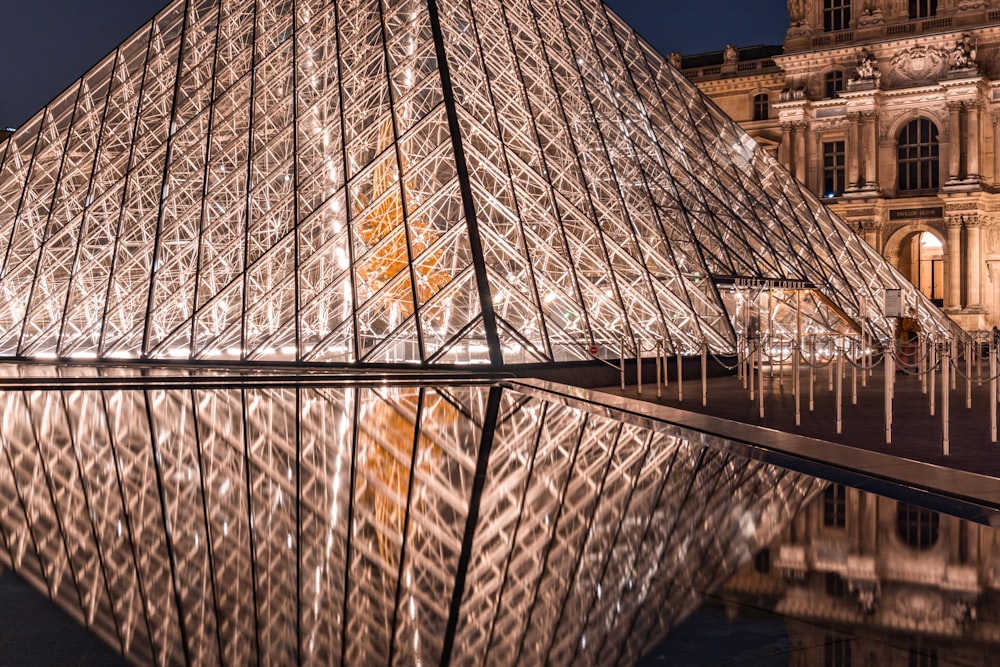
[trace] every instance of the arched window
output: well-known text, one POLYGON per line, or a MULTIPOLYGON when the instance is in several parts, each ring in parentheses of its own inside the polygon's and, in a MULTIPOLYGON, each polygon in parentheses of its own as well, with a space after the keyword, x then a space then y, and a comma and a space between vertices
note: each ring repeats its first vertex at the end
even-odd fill
POLYGON ((938 542, 940 517, 937 512, 929 510, 903 502, 898 502, 896 521, 898 537, 906 544, 916 549, 928 549, 938 542))
POLYGON ((899 191, 919 191, 939 188, 939 164, 938 159, 939 151, 937 127, 929 120, 920 118, 912 121, 899 132, 897 145, 898 187, 899 191))
POLYGON ((761 93, 754 96, 753 101, 753 120, 758 121, 763 120, 767 120, 769 116, 769 95, 766 93, 761 93))
POLYGON ((938 0, 909 0, 909 19, 915 19, 936 16, 937 12, 938 0))
POLYGON ((851 15, 850 8, 851 0, 824 0, 823 9, 824 31, 827 32, 845 30, 849 28, 851 15))
POLYGON ((839 93, 843 90, 844 84, 844 71, 836 70, 825 73, 825 98, 832 98, 837 97, 839 93))

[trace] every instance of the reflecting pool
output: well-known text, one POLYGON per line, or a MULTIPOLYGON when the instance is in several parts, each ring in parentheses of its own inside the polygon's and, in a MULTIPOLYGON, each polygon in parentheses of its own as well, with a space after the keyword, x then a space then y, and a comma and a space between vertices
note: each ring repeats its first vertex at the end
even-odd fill
POLYGON ((0 391, 0 560, 135 664, 568 664, 653 664, 683 661, 693 626, 699 652, 740 646, 740 618, 766 616, 779 637, 777 664, 890 664, 889 658, 938 655, 961 642, 962 655, 987 657, 1000 637, 1000 539, 994 529, 792 471, 700 432, 650 418, 566 387, 514 380, 426 384, 406 377, 259 374, 226 376, 200 371, 9 372, 0 391))
POLYGON ((822 483, 812 478, 707 446, 679 428, 661 428, 530 386, 510 382, 427 386, 419 383, 266 376, 236 380, 207 375, 105 375, 36 377, 10 381, 0 395, 0 518, 4 562, 133 662, 167 664, 321 663, 326 664, 592 664, 634 663, 702 602, 701 591, 713 589, 773 538, 822 483))

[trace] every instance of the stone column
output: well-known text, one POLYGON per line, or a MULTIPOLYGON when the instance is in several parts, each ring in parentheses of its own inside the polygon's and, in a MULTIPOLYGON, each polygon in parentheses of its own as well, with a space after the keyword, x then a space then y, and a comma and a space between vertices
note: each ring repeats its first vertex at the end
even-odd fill
POLYGON ((973 310, 981 310, 982 306, 981 299, 982 290, 981 281, 981 226, 978 217, 972 216, 965 219, 967 232, 967 241, 965 257, 965 263, 968 273, 966 301, 966 309, 973 310))
POLYGON ((857 188, 859 181, 859 156, 860 152, 859 147, 859 114, 849 114, 849 122, 847 146, 847 188, 857 188))
POLYGON ((961 169, 961 131, 960 116, 962 105, 960 102, 950 102, 947 106, 949 113, 949 164, 948 181, 956 181, 960 179, 961 169))
POLYGON ((806 140, 807 124, 803 122, 794 124, 794 172, 796 179, 805 184, 807 176, 806 172, 807 160, 806 140))
POLYGON ((947 223, 948 231, 948 250, 945 258, 946 264, 946 288, 944 306, 945 310, 961 310, 961 237, 962 221, 960 217, 955 216, 948 219, 947 223))
POLYGON ((790 171, 792 170, 792 156, 793 152, 792 148, 791 133, 792 128, 790 123, 783 123, 781 127, 782 133, 781 143, 779 147, 779 161, 784 167, 790 171))
POLYGON ((980 120, 980 114, 981 102, 977 101, 969 102, 967 106, 967 178, 979 180, 980 176, 980 141, 981 137, 980 120))
POLYGON ((864 126, 864 184, 866 187, 873 188, 877 187, 877 112, 867 112, 862 115, 864 126))
POLYGON ((991 115, 993 144, 993 176, 992 180, 994 184, 1000 183, 1000 134, 998 134, 998 120, 1000 120, 1000 116, 994 114, 991 115))

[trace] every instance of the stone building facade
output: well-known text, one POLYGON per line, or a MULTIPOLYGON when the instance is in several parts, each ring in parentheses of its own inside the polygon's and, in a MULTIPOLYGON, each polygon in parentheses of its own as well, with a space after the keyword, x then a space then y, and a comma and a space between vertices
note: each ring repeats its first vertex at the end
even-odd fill
POLYGON ((779 537, 722 586, 721 594, 730 615, 738 615, 740 609, 764 609, 784 616, 793 650, 789 664, 804 667, 816 665, 878 667, 939 664, 996 665, 1000 644, 1000 533, 995 529, 840 485, 830 485, 787 526, 779 537))
POLYGON ((1000 10, 1000 0, 789 0, 790 23, 783 46, 742 48, 684 57, 671 53, 671 61, 788 168, 805 185, 820 196, 929 297, 966 329, 977 330, 1000 324, 1000 10))

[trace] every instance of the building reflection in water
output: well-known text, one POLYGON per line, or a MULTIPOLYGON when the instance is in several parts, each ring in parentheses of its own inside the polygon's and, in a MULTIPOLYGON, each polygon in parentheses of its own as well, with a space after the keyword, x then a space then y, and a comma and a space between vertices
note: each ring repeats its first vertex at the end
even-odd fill
POLYGON ((673 432, 562 401, 536 388, 476 385, 441 387, 341 383, 206 385, 195 381, 169 386, 148 378, 124 378, 142 387, 85 384, 70 389, 64 378, 39 378, 37 386, 0 390, 0 519, 2 560, 135 663, 504 664, 632 664, 701 602, 700 592, 717 586, 772 538, 818 487, 817 480, 709 448, 673 432))
POLYGON ((774 541, 721 588, 729 614, 738 614, 739 607, 770 610, 785 617, 792 648, 790 665, 871 666, 994 665, 1000 652, 1000 532, 988 526, 978 525, 902 502, 838 485, 830 485, 791 522, 774 541))

